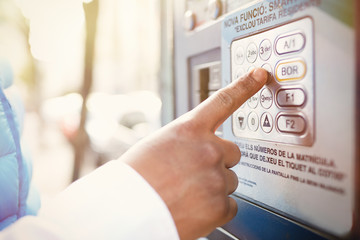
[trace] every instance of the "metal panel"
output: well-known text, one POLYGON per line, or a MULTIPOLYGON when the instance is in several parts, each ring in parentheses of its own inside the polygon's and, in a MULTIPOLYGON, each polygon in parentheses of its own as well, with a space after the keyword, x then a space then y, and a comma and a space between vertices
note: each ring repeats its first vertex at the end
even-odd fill
MULTIPOLYGON (((234 196, 240 209, 236 218, 224 227, 228 231, 239 239, 358 239, 360 230, 359 220, 360 176, 359 148, 360 144, 360 105, 359 60, 356 61, 355 46, 359 46, 359 36, 355 45, 353 12, 360 12, 358 1, 347 0, 343 1, 306 0, 290 1, 259 0, 251 1, 223 1, 223 16, 197 25, 190 31, 185 30, 184 14, 189 9, 185 1, 174 1, 174 36, 175 100, 176 116, 179 116, 194 107, 194 91, 196 84, 194 72, 209 64, 221 60, 224 86, 232 81, 231 73, 230 50, 232 41, 249 36, 305 18, 312 19, 314 26, 313 34, 314 70, 314 86, 310 88, 310 102, 314 102, 311 109, 313 116, 313 137, 309 144, 302 142, 277 141, 270 142, 258 137, 251 139, 234 136, 231 119, 224 123, 223 131, 224 137, 237 143, 243 153, 254 153, 250 146, 259 145, 266 148, 279 150, 285 153, 296 153, 311 156, 319 156, 336 162, 334 169, 345 174, 345 181, 330 180, 317 176, 313 178, 288 167, 283 167, 283 172, 308 177, 311 181, 306 184, 290 183, 289 179, 282 179, 277 176, 267 176, 249 167, 244 167, 245 163, 254 164, 254 159, 244 156, 241 165, 234 169, 239 175, 240 187, 234 196), (243 30, 239 26, 239 34, 233 38, 229 37, 230 32, 220 32, 226 20, 242 12, 246 13, 245 9, 252 6, 258 7, 262 4, 273 7, 280 2, 290 3, 279 7, 278 11, 284 14, 278 21, 272 21, 259 28, 243 30), (291 9, 292 4, 305 4, 303 9, 292 12, 285 9, 291 9), (326 185, 339 187, 340 193, 325 189, 326 185), (353 11, 355 2, 357 3, 357 11, 353 11), (355 77, 355 68, 359 72, 355 77), (254 185, 247 189, 245 185, 254 185), (218 56, 221 48, 222 54, 218 56)), ((306 97, 304 104, 300 98, 292 103, 299 108, 309 103, 308 86, 305 90, 302 84, 297 84, 293 89, 301 89, 306 97)), ((209 239, 224 239, 218 231, 209 236, 209 239)), ((277 156, 276 158, 293 162, 285 156, 277 156)), ((270 168, 267 162, 262 162, 261 167, 270 168)), ((205 6, 205 0, 198 0, 199 4, 205 6)), ((287 89, 283 87, 279 91, 282 95, 287 89)), ((279 108, 286 103, 280 100, 279 108)), ((358 47, 357 58, 360 56, 358 47)), ((283 54, 280 48, 278 54, 283 54)), ((307 112, 303 117, 307 119, 307 112)), ((312 164, 304 164, 308 167, 312 164)))

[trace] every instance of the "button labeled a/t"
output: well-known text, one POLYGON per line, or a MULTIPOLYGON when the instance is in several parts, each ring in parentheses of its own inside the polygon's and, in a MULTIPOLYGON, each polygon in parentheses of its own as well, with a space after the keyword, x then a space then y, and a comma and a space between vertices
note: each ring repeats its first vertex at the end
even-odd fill
POLYGON ((300 32, 296 32, 294 33, 281 35, 277 40, 275 46, 276 51, 279 55, 286 54, 294 52, 298 52, 302 50, 304 48, 305 44, 305 36, 300 32))

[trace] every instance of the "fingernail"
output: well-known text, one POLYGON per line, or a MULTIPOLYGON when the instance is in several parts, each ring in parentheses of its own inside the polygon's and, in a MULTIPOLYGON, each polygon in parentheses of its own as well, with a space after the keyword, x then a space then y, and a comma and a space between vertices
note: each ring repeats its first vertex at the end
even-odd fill
POLYGON ((254 79, 258 82, 264 84, 266 83, 269 77, 269 74, 265 69, 261 68, 256 68, 251 74, 254 79))

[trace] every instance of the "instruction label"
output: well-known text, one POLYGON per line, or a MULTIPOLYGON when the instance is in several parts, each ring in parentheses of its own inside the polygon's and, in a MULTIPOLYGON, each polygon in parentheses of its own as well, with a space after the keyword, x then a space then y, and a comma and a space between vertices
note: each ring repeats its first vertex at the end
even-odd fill
POLYGON ((242 12, 230 18, 226 19, 223 23, 225 28, 234 28, 235 31, 239 33, 243 31, 249 30, 260 27, 266 24, 270 24, 275 21, 285 17, 291 16, 298 12, 304 11, 309 8, 312 7, 320 6, 322 0, 269 0, 260 5, 255 6, 255 7, 242 12))
MULTIPOLYGON (((241 151, 242 159, 239 165, 250 168, 269 175, 273 175, 283 179, 281 181, 291 181, 317 188, 319 188, 342 195, 347 191, 340 185, 335 183, 341 183, 346 177, 346 173, 338 170, 334 160, 329 158, 315 155, 311 155, 292 152, 287 151, 280 148, 271 148, 257 144, 256 145, 240 142, 236 142, 241 151)), ((239 179, 241 184, 244 184, 250 188, 257 184, 253 181, 246 181, 240 177, 239 179)))

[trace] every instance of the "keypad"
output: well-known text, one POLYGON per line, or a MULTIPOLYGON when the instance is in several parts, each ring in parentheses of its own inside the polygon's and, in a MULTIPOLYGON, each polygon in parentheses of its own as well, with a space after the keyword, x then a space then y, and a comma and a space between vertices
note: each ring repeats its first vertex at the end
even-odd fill
POLYGON ((231 45, 231 71, 232 81, 236 80, 246 72, 250 71, 256 67, 261 67, 273 74, 274 80, 263 87, 260 91, 255 94, 234 113, 232 117, 233 132, 235 136, 249 138, 260 139, 293 144, 305 145, 309 146, 313 144, 314 140, 314 124, 315 114, 313 101, 314 97, 314 69, 313 24, 311 18, 305 18, 294 22, 279 26, 269 30, 234 40, 231 45))

